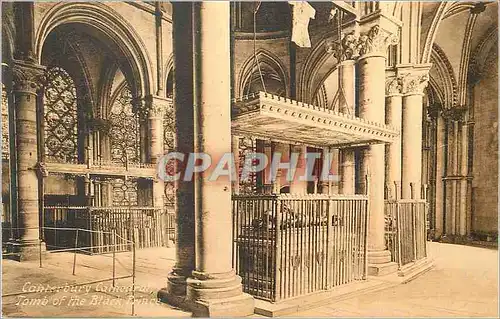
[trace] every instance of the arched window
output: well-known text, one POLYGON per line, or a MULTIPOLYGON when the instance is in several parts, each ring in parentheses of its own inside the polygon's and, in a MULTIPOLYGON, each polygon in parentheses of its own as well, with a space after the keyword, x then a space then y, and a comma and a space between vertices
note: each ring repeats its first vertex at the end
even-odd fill
MULTIPOLYGON (((132 104, 132 95, 129 87, 126 85, 120 90, 113 103, 109 115, 110 129, 109 133, 111 153, 111 161, 124 165, 126 162, 131 163, 140 163, 140 147, 139 122, 138 115, 133 111, 132 104)), ((138 205, 137 194, 138 189, 137 180, 133 179, 117 178, 112 181, 113 200, 112 201, 114 206, 134 206, 138 205)))
POLYGON ((8 159, 9 157, 9 130, 8 101, 8 97, 5 86, 2 82, 2 108, 1 112, 2 118, 2 158, 8 159))
POLYGON ((73 80, 65 70, 59 67, 52 67, 47 72, 47 84, 44 91, 44 112, 45 124, 44 128, 45 144, 45 154, 48 160, 53 160, 59 162, 77 162, 78 158, 78 134, 77 123, 78 125, 76 94, 76 88, 73 80))
POLYGON ((112 105, 109 116, 109 120, 111 125, 109 134, 111 143, 111 161, 124 164, 128 161, 130 163, 136 163, 140 162, 140 145, 139 124, 138 115, 133 112, 132 103, 132 95, 128 86, 124 86, 119 93, 112 105))
MULTIPOLYGON (((172 103, 170 103, 164 113, 163 123, 164 143, 164 153, 174 151, 175 145, 175 111, 172 103)), ((166 207, 173 207, 175 204, 175 182, 165 182, 164 203, 166 207)))

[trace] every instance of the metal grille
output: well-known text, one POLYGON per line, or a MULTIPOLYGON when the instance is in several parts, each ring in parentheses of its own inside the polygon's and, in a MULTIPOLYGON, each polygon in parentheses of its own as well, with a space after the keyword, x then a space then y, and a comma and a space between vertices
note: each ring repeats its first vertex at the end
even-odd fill
POLYGON ((385 204, 385 210, 386 230, 385 234, 387 247, 391 253, 392 261, 397 262, 400 268, 427 256, 426 244, 427 238, 427 221, 428 203, 424 200, 388 200, 385 204))
POLYGON ((354 196, 346 197, 322 195, 298 195, 282 194, 280 195, 257 195, 249 196, 241 195, 233 197, 233 236, 234 240, 233 259, 234 267, 242 278, 244 290, 255 297, 274 302, 328 289, 355 281, 366 279, 366 241, 367 219, 367 196, 354 196))
POLYGON ((75 244, 75 228, 90 230, 90 232, 82 232, 78 238, 77 247, 88 247, 88 253, 104 253, 111 252, 115 244, 118 251, 131 250, 130 241, 135 242, 137 248, 157 247, 166 245, 169 225, 165 225, 162 216, 162 209, 150 207, 44 207, 44 223, 46 227, 43 235, 49 249, 60 248, 73 248, 75 244), (112 237, 113 231, 119 236, 112 237))
POLYGON ((45 124, 44 128, 45 144, 45 152, 47 159, 57 161, 55 162, 73 163, 77 161, 78 157, 77 149, 78 141, 78 137, 77 126, 78 122, 77 113, 76 90, 73 80, 65 70, 59 67, 52 67, 47 72, 47 84, 44 90, 44 112, 45 124))

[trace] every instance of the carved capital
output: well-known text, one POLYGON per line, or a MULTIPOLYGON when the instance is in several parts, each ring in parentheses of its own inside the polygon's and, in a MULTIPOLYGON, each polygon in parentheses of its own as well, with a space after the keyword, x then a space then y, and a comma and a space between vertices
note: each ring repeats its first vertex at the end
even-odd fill
POLYGON ((412 74, 408 74, 403 77, 403 86, 402 90, 403 94, 409 95, 416 94, 423 94, 424 89, 425 89, 428 84, 429 78, 427 74, 418 74, 416 75, 412 74))
POLYGON ((36 95, 37 91, 44 85, 45 81, 45 69, 43 66, 32 63, 27 62, 18 60, 13 63, 12 69, 12 73, 14 85, 13 89, 14 93, 18 92, 22 92, 36 95))
POLYGON ((355 31, 352 31, 344 35, 340 43, 333 41, 327 42, 327 52, 333 53, 339 62, 349 60, 355 59, 358 55, 357 45, 358 41, 358 37, 355 35, 355 31))
POLYGON ((89 132, 92 132, 97 131, 106 133, 109 132, 110 128, 111 128, 111 124, 109 120, 100 118, 91 118, 87 120, 87 127, 89 132))
POLYGON ((400 94, 402 93, 403 85, 403 78, 401 77, 390 77, 386 79, 386 96, 390 96, 400 94))
POLYGON ((439 116, 443 111, 442 105, 438 104, 433 104, 428 106, 427 111, 428 117, 431 119, 435 119, 439 117, 439 116))
POLYGON ((382 29, 377 25, 375 25, 366 32, 361 34, 357 43, 356 49, 360 56, 371 54, 376 54, 386 56, 386 50, 389 45, 397 44, 399 41, 399 37, 382 29))
POLYGON ((465 116, 467 111, 467 107, 465 106, 458 106, 447 109, 444 109, 442 112, 444 118, 450 121, 454 121, 463 122, 465 121, 465 116))

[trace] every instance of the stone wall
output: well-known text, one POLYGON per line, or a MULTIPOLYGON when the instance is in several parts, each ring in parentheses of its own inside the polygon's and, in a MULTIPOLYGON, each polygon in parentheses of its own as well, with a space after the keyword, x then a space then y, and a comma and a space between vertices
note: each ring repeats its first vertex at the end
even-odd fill
POLYGON ((473 198, 472 229, 473 233, 498 233, 498 70, 498 44, 494 44, 485 64, 483 77, 480 81, 474 88, 474 148, 473 179, 473 198))

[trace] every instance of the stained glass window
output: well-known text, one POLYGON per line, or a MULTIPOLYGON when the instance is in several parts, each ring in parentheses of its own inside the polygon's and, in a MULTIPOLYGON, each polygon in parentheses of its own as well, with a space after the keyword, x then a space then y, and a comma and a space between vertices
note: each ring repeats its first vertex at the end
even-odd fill
MULTIPOLYGON (((125 86, 119 93, 112 105, 109 116, 109 120, 111 125, 109 134, 111 147, 111 161, 125 165, 126 162, 131 163, 136 163, 140 162, 140 146, 139 123, 138 115, 133 111, 132 104, 132 95, 128 86, 125 86)), ((130 205, 137 206, 137 191, 138 189, 137 180, 119 178, 112 181, 113 201, 113 206, 126 206, 130 205)))
MULTIPOLYGON (((174 108, 172 103, 170 103, 164 113, 163 123, 164 141, 164 152, 166 153, 174 150, 175 144, 175 115, 174 108)), ((165 182, 165 189, 164 193, 165 197, 164 203, 166 207, 173 207, 175 204, 175 182, 165 182)))
POLYGON ((52 67, 47 72, 47 84, 44 91, 44 109, 45 125, 44 129, 45 141, 45 153, 48 160, 54 160, 60 162, 76 162, 78 157, 77 148, 78 141, 77 130, 77 115, 76 88, 73 80, 65 70, 59 67, 52 67))
POLYGON ((138 206, 137 189, 137 180, 131 179, 117 178, 112 181, 112 188, 113 196, 112 194, 113 202, 113 206, 138 206))
POLYGON ((174 149, 175 139, 175 116, 174 109, 172 104, 170 104, 167 108, 164 113, 163 125, 164 131, 164 151, 166 152, 171 151, 174 149))
POLYGON ((9 158, 9 131, 8 110, 8 97, 5 86, 2 82, 2 114, 2 158, 9 158))
POLYGON ((109 117, 109 119, 111 126, 109 134, 111 143, 111 161, 124 164, 128 160, 129 163, 138 163, 140 160, 140 147, 139 124, 138 115, 133 112, 132 103, 132 94, 127 85, 121 91, 113 103, 109 117))

